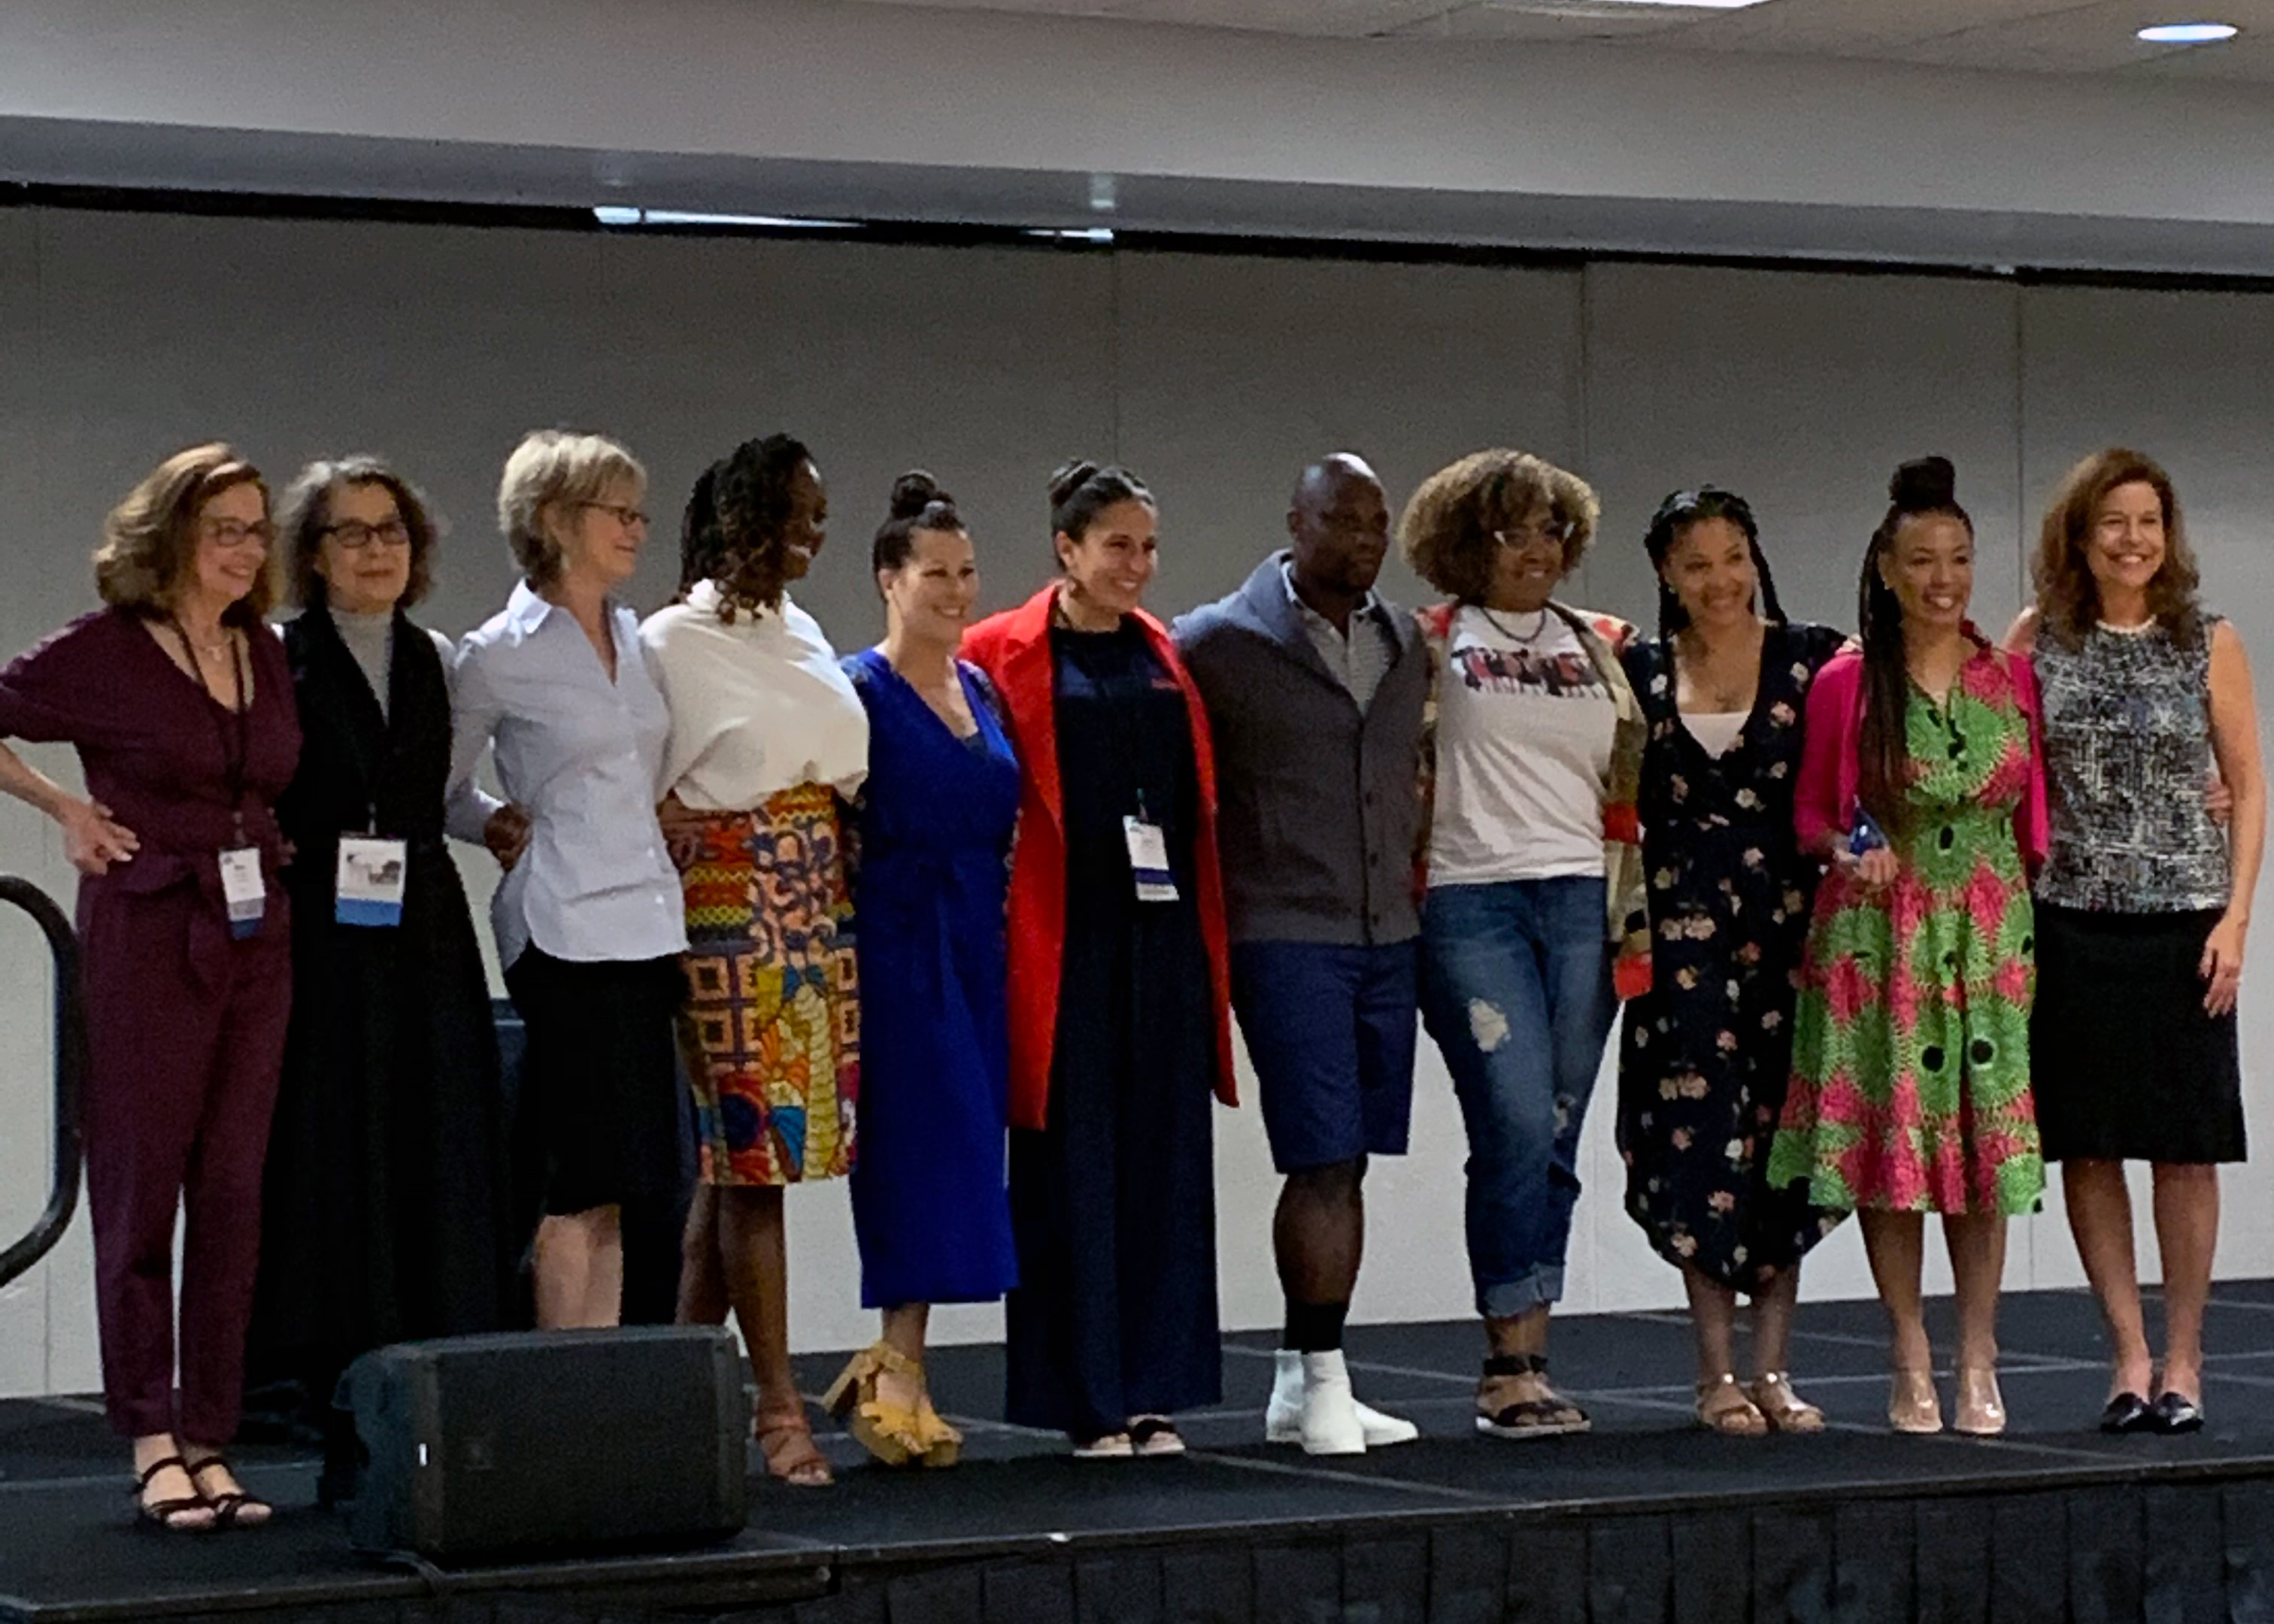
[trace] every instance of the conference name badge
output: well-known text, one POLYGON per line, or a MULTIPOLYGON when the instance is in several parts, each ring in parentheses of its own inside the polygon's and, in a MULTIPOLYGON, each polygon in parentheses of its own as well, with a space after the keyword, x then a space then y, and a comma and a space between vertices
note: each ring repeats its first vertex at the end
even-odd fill
POLYGON ((241 940, 259 933, 266 914, 266 892, 260 849, 247 846, 223 850, 219 857, 222 886, 231 936, 241 940))
POLYGON ((335 880, 335 921, 343 925, 374 928, 394 928, 401 922, 407 881, 407 843, 402 840, 344 835, 339 843, 335 880))
POLYGON ((1170 866, 1163 830, 1142 816, 1130 815, 1124 817, 1125 835, 1138 900, 1145 902, 1174 902, 1179 895, 1170 866))

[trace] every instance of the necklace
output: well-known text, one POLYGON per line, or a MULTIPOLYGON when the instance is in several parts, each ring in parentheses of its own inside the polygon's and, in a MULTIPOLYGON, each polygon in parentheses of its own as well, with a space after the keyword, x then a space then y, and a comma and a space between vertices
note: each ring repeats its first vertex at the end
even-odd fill
POLYGON ((1765 640, 1743 652, 1743 663, 1751 669, 1743 674, 1728 675, 1715 670, 1706 656, 1703 638, 1690 634, 1698 651, 1693 654, 1683 647, 1682 638, 1676 637, 1675 647, 1680 666, 1706 699, 1712 712, 1728 713, 1749 709, 1751 697, 1757 691, 1765 640))
POLYGON ((1536 613, 1534 624, 1530 631, 1520 634, 1511 630, 1491 609, 1480 605, 1479 609, 1491 625, 1505 637, 1517 643, 1528 643, 1537 639, 1546 628, 1549 609, 1544 605, 1536 613))

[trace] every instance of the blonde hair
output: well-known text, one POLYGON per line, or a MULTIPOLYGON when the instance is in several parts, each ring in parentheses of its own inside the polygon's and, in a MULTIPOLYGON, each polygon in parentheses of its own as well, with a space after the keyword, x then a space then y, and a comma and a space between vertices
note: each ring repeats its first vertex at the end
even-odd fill
POLYGON ((568 430, 549 429, 529 432, 508 456, 501 475, 497 501, 500 528, 526 582, 533 588, 546 587, 558 579, 563 567, 562 547, 546 523, 546 509, 601 500, 612 488, 628 481, 645 493, 647 471, 625 447, 602 435, 568 430))
MULTIPOLYGON (((178 589, 194 575, 199 523, 205 503, 223 492, 246 483, 260 488, 266 513, 270 494, 260 471, 225 443, 213 442, 177 452, 139 482, 106 518, 102 539, 93 558, 98 594, 106 605, 153 614, 169 609, 178 589)), ((275 604, 273 547, 251 590, 224 613, 224 620, 238 625, 257 625, 275 604)))
POLYGON ((1410 498, 1399 523, 1399 540, 1409 563, 1430 585, 1458 602, 1480 602, 1487 594, 1493 579, 1497 545, 1495 532, 1522 524, 1534 509, 1546 506, 1554 522, 1569 527, 1562 551, 1562 569, 1567 572, 1576 566, 1593 538, 1600 507, 1594 492, 1580 477, 1535 455, 1506 447, 1473 452, 1427 477, 1410 498))

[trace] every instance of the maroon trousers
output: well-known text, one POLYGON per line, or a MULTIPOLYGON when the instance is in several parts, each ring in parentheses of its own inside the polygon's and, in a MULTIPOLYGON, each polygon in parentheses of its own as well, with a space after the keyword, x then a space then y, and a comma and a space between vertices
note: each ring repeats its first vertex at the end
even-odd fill
POLYGON ((290 913, 274 877, 261 933, 241 941, 230 936, 215 876, 147 848, 132 864, 83 889, 80 912, 92 1065, 85 1105, 87 1187, 93 1223, 106 1410, 115 1430, 129 1438, 173 1431, 190 1442, 218 1446, 234 1437, 242 1408, 244 1350, 258 1263, 263 1161, 278 1086, 290 999, 290 913), (179 1339, 180 1406, 173 1402, 176 1353, 173 1243, 177 1209, 184 1214, 179 1339))

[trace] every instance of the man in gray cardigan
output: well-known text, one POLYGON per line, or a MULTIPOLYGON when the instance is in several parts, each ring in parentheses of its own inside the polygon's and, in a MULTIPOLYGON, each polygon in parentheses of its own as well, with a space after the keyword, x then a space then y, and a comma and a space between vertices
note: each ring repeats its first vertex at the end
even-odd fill
POLYGON ((1411 618, 1372 591, 1389 545, 1389 514, 1382 484, 1360 458, 1338 453, 1304 470, 1287 515, 1292 546, 1267 557, 1239 590, 1178 620, 1173 635, 1204 700, 1214 741, 1219 786, 1218 836, 1231 947, 1232 999, 1259 1086, 1275 1166, 1286 1177, 1274 1221, 1274 1245, 1287 1310, 1266 1436, 1319 1454, 1347 1454, 1417 1437, 1414 1425, 1356 1402, 1340 1347, 1363 1241, 1362 1181, 1368 1156, 1406 1149, 1416 1039, 1418 914, 1413 867, 1419 813, 1419 757, 1428 657, 1411 618))

